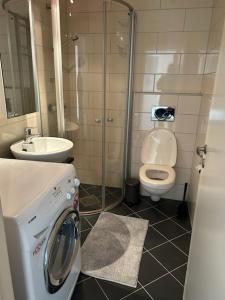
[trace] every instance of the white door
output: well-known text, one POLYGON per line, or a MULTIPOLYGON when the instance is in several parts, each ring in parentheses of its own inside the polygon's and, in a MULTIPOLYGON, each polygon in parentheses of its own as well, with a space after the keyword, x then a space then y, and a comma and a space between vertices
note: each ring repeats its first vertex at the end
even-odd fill
POLYGON ((216 77, 213 103, 210 112, 210 118, 206 141, 208 145, 208 150, 205 168, 202 173, 199 184, 196 210, 194 219, 193 230, 187 274, 184 295, 185 300, 225 300, 225 32, 223 32, 221 50, 216 77))
POLYGON ((14 297, 12 285, 11 276, 9 264, 6 242, 4 227, 2 212, 1 207, 1 201, 0 203, 0 300, 14 300, 14 297))

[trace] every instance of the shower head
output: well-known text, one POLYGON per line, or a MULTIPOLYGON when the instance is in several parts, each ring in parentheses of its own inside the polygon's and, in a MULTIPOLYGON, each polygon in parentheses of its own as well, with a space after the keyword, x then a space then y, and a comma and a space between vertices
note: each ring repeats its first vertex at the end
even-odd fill
POLYGON ((67 44, 68 46, 68 42, 71 41, 74 43, 79 40, 79 36, 77 34, 67 33, 69 34, 65 34, 64 37, 65 39, 63 43, 62 42, 62 47, 66 46, 67 44))
POLYGON ((78 40, 79 38, 80 37, 76 34, 70 33, 69 34, 65 34, 65 37, 70 40, 74 42, 78 40))

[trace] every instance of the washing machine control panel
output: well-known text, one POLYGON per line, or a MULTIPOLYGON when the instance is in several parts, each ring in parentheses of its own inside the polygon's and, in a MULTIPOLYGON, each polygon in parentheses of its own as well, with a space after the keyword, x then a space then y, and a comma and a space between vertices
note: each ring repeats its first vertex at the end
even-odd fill
POLYGON ((73 205, 75 200, 78 201, 78 190, 80 183, 79 179, 77 178, 68 178, 62 182, 56 186, 55 186, 49 199, 49 204, 56 205, 58 206, 59 201, 64 202, 66 199, 69 203, 70 201, 72 206, 73 205))
POLYGON ((57 184, 50 189, 48 193, 44 195, 42 200, 38 206, 32 208, 32 210, 29 215, 29 218, 25 221, 26 226, 28 226, 28 230, 32 236, 33 236, 40 232, 45 228, 49 226, 49 219, 57 212, 64 207, 72 206, 79 210, 79 190, 78 192, 79 184, 79 180, 71 175, 63 179, 57 184), (38 221, 42 219, 42 222, 38 221))

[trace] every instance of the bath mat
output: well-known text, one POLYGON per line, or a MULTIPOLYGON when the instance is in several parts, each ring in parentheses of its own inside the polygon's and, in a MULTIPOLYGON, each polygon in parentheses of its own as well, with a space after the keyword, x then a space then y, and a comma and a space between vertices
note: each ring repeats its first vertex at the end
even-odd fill
POLYGON ((106 212, 105 212, 100 215, 98 220, 89 234, 82 247, 82 273, 96 278, 110 281, 132 287, 136 287, 137 285, 138 275, 145 237, 148 229, 148 221, 142 219, 131 217, 122 216, 106 212))

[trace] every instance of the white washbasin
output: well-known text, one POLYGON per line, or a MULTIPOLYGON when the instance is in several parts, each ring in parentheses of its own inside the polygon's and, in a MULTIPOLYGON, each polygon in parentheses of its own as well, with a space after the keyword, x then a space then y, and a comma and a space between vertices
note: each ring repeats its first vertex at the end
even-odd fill
POLYGON ((63 162, 71 155, 71 151, 73 147, 73 143, 66 139, 54 137, 32 137, 32 144, 27 144, 26 145, 24 141, 20 141, 10 146, 10 150, 15 158, 25 160, 43 161, 54 162, 63 162))

